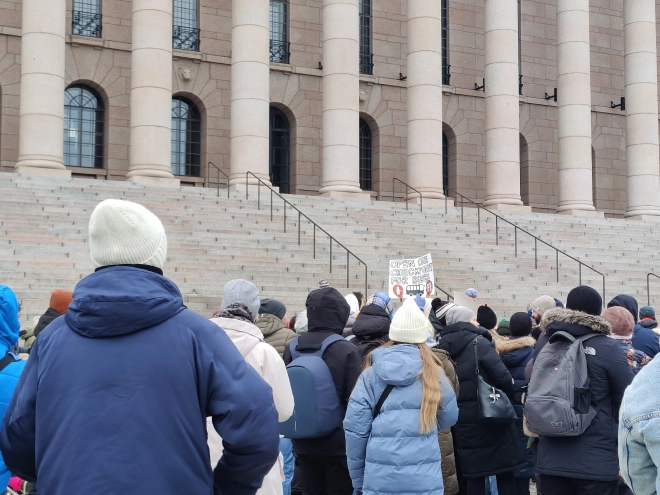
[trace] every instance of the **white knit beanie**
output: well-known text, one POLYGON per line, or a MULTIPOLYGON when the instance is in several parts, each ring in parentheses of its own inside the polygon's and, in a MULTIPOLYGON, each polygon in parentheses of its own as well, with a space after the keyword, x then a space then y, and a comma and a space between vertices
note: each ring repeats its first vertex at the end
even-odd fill
POLYGON ((429 331, 430 323, 418 306, 414 298, 408 298, 401 307, 394 315, 393 319, 390 326, 389 337, 393 342, 416 344, 425 343, 429 335, 429 331))
POLYGON ((89 224, 89 237, 91 258, 96 266, 102 266, 140 264, 162 268, 167 255, 167 241, 164 227, 158 218, 142 205, 128 201, 109 199, 101 202, 92 213, 89 224))

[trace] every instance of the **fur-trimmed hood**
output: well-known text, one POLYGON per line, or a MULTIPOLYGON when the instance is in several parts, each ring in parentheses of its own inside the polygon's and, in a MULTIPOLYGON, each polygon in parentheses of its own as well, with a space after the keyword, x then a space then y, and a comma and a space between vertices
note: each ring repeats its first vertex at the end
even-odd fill
POLYGON ((556 308, 545 312, 541 322, 541 328, 544 333, 551 324, 558 323, 577 325, 588 328, 593 332, 607 335, 611 334, 611 324, 601 317, 588 314, 583 312, 566 309, 556 308))
POLYGON ((494 331, 490 331, 493 336, 493 342, 495 342, 496 350, 500 354, 511 352, 519 349, 530 348, 534 348, 536 341, 533 337, 529 336, 511 339, 508 337, 501 336, 494 331))

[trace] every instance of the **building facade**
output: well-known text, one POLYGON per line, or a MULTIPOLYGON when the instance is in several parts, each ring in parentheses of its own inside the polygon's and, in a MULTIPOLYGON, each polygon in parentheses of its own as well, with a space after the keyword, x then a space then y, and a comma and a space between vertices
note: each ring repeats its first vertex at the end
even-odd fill
MULTIPOLYGON (((289 193, 392 198, 393 178, 407 182, 427 199, 442 199, 457 192, 495 208, 532 208, 536 211, 596 215, 642 217, 660 215, 660 166, 658 162, 658 73, 656 0, 0 0, 0 163, 2 171, 199 186, 228 178, 237 188, 245 183, 247 171, 289 193)), ((401 198, 406 187, 397 182, 394 193, 401 198)))

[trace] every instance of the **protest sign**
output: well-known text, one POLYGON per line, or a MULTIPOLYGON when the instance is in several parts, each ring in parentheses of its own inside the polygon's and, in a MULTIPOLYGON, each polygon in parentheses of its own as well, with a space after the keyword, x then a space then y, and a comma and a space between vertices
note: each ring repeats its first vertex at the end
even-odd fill
POLYGON ((434 274, 431 253, 419 258, 412 259, 390 260, 389 281, 389 296, 392 298, 405 299, 403 298, 414 297, 418 294, 425 298, 435 294, 434 274))

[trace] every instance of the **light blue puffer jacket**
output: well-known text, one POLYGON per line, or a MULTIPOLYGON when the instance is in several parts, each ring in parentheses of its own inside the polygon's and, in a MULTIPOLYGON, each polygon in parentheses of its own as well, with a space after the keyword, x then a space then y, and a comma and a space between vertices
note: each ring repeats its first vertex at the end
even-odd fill
MULTIPOLYGON (((422 360, 417 345, 397 345, 392 347, 377 349, 372 353, 373 365, 362 373, 350 400, 344 422, 347 448, 348 465, 354 488, 363 491, 364 495, 396 494, 401 495, 442 495, 444 491, 441 467, 441 456, 436 429, 427 435, 420 434, 420 411, 422 399, 422 384, 419 378, 422 370, 422 360), (379 416, 373 419, 373 411, 382 393, 388 384, 396 386, 382 406, 379 416)), ((453 426, 458 418, 458 408, 455 395, 449 382, 442 372, 440 382, 441 400, 437 416, 439 430, 453 426)))
MULTIPOLYGON (((7 353, 17 342, 19 337, 20 325, 18 318, 19 304, 15 294, 9 287, 0 285, 0 359, 4 358, 7 353)), ((11 363, 0 372, 0 420, 4 416, 20 376, 26 363, 15 356, 16 361, 11 363)), ((0 493, 4 493, 11 476, 0 453, 0 493)))

